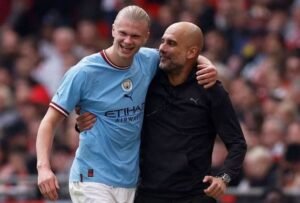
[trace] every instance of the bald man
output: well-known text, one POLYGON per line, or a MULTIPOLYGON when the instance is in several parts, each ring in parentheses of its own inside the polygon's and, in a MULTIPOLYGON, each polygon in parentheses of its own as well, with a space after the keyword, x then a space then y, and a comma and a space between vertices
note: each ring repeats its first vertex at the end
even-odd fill
POLYGON ((235 179, 241 170, 246 150, 246 143, 229 97, 219 81, 207 91, 195 81, 196 67, 196 60, 201 50, 203 42, 203 36, 199 27, 194 24, 186 22, 179 22, 168 27, 164 34, 159 48, 160 56, 159 70, 150 85, 146 99, 145 112, 142 134, 140 169, 140 181, 134 203, 214 203, 224 192, 231 179, 235 179), (223 168, 215 175, 211 174, 211 163, 213 147, 216 135, 220 136, 226 147, 228 152, 223 168))

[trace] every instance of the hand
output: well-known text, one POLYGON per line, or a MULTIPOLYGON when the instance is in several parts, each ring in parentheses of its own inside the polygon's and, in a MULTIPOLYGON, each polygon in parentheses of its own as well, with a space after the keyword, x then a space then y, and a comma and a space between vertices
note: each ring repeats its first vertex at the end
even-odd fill
POLYGON ((58 181, 56 177, 52 171, 48 168, 42 168, 38 169, 38 186, 40 191, 44 197, 48 199, 53 201, 58 199, 58 192, 59 186, 58 181))
POLYGON ((197 77, 196 78, 198 82, 198 84, 203 85, 204 85, 204 88, 208 88, 213 86, 216 82, 217 78, 217 70, 215 66, 211 64, 199 64, 198 66, 197 64, 198 70, 196 73, 197 77))
POLYGON ((221 178, 217 177, 209 176, 205 176, 203 180, 204 183, 210 183, 209 187, 204 190, 207 196, 214 197, 212 198, 219 199, 225 192, 227 187, 223 180, 221 178))
POLYGON ((79 130, 81 131, 90 130, 88 129, 92 128, 96 121, 96 116, 94 114, 87 112, 86 112, 81 115, 79 115, 76 119, 77 122, 76 122, 78 129, 79 130))

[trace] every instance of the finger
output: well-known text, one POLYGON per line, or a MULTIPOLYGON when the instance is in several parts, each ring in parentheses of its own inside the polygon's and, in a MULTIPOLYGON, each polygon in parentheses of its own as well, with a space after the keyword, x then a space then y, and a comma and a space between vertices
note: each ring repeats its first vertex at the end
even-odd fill
POLYGON ((215 81, 208 83, 203 86, 206 90, 207 89, 211 87, 215 84, 215 81))
POLYGON ((96 116, 94 114, 88 113, 90 114, 87 114, 86 120, 90 120, 89 121, 95 120, 96 116))
POLYGON ((91 113, 87 112, 84 113, 80 115, 80 116, 75 119, 78 121, 83 121, 90 120, 96 117, 91 113))
POLYGON ((56 187, 56 183, 53 179, 52 181, 50 181, 49 187, 47 191, 47 196, 50 198, 48 199, 55 200, 58 198, 58 195, 56 187))
POLYGON ((202 64, 198 64, 197 67, 199 70, 202 69, 203 69, 207 68, 211 66, 210 64, 206 64, 200 63, 202 64))
POLYGON ((77 123, 78 127, 80 130, 81 131, 91 129, 94 125, 96 121, 96 118, 91 119, 93 120, 86 121, 82 121, 77 123))
POLYGON ((198 82, 200 85, 204 85, 210 83, 215 83, 216 81, 210 78, 205 78, 207 79, 198 80, 198 82))
POLYGON ((40 187, 40 190, 42 194, 46 199, 50 199, 52 197, 49 196, 49 192, 51 189, 49 185, 47 184, 49 183, 44 183, 46 184, 42 184, 40 187))
POLYGON ((93 117, 91 118, 84 118, 83 120, 79 120, 78 119, 77 124, 84 127, 91 124, 95 123, 96 119, 97 118, 93 117))
POLYGON ((212 180, 212 176, 206 176, 203 178, 203 182, 205 183, 209 182, 210 184, 212 180))
POLYGON ((49 191, 47 194, 47 198, 53 201, 53 200, 57 200, 58 198, 58 194, 56 190, 52 190, 54 191, 49 191))
POLYGON ((200 75, 210 73, 217 74, 215 73, 216 71, 214 69, 210 68, 204 68, 202 69, 198 69, 196 73, 196 75, 200 75))
POLYGON ((207 72, 209 73, 203 73, 199 75, 196 76, 197 80, 201 80, 209 78, 211 78, 215 80, 217 78, 215 73, 211 72, 207 72))
POLYGON ((59 185, 58 181, 59 180, 55 179, 55 185, 58 190, 60 188, 59 185))
POLYGON ((211 195, 215 192, 216 186, 216 184, 212 183, 214 184, 211 184, 206 190, 205 188, 205 192, 209 194, 210 195, 211 195))
POLYGON ((203 78, 198 80, 197 78, 197 80, 198 84, 203 85, 205 85, 210 83, 215 84, 216 83, 216 79, 213 77, 206 77, 208 78, 201 77, 203 78))
POLYGON ((210 195, 215 198, 217 198, 217 196, 219 192, 218 187, 214 187, 210 192, 210 195))
POLYGON ((39 184, 38 186, 41 194, 43 195, 47 192, 46 191, 44 184, 39 184))

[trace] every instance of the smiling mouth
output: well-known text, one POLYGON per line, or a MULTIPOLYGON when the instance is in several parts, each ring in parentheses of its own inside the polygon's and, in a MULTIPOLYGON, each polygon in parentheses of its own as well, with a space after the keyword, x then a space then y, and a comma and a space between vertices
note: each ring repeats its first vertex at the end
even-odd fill
POLYGON ((160 59, 162 61, 170 60, 169 59, 169 57, 163 56, 161 54, 160 59))
POLYGON ((120 45, 121 49, 127 52, 130 52, 135 49, 132 47, 127 47, 120 45))

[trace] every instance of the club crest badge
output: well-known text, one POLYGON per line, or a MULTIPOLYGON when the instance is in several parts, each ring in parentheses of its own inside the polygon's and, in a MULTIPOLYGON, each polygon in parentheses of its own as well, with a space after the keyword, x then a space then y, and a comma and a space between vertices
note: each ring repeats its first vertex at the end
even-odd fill
POLYGON ((133 87, 132 82, 130 79, 127 79, 123 81, 121 85, 122 89, 126 92, 130 92, 131 91, 133 87))

